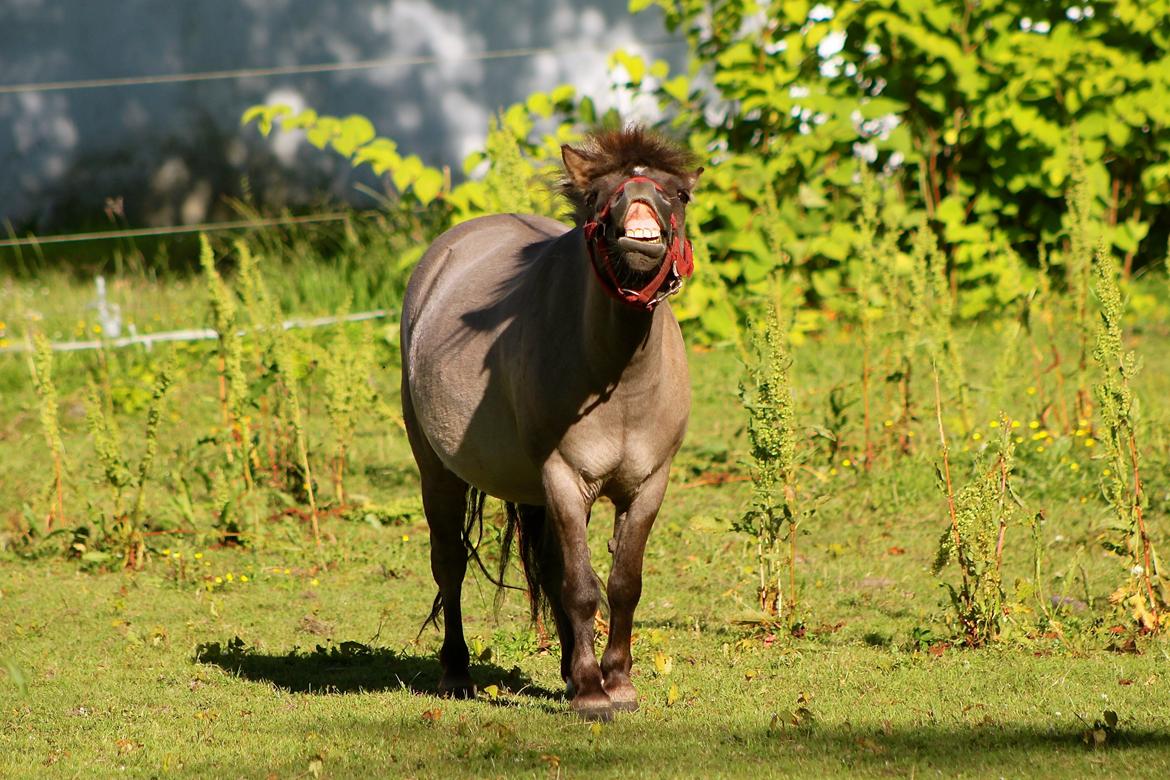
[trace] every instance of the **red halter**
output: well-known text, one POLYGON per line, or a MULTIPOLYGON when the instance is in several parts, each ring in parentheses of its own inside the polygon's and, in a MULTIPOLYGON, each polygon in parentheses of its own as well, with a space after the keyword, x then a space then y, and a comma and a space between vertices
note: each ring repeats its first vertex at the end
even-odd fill
POLYGON ((635 176, 624 181, 596 217, 583 225, 583 230, 593 268, 603 288, 611 297, 635 308, 651 311, 663 300, 681 289, 683 280, 693 274, 694 263, 691 242, 681 235, 674 214, 670 218, 670 232, 672 239, 657 273, 645 286, 637 290, 626 289, 621 286, 614 268, 608 242, 605 235, 605 221, 615 200, 622 194, 627 184, 642 181, 650 182, 660 192, 666 192, 658 183, 644 176, 635 176))

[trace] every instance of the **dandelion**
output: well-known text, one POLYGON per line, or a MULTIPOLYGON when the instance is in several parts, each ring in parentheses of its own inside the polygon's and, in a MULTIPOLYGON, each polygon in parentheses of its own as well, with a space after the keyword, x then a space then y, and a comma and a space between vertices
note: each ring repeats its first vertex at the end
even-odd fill
POLYGON ((983 437, 981 433, 977 432, 975 432, 972 436, 972 440, 978 441, 982 439, 983 437))
POLYGON ((886 419, 883 424, 885 428, 889 428, 893 427, 894 423, 893 420, 886 419))
POLYGON ((1090 448, 1096 445, 1096 441, 1092 438, 1087 438, 1084 443, 1084 446, 1090 448))
POLYGON ((1073 462, 1069 466, 1070 470, 1074 472, 1079 471, 1080 467, 1078 463, 1073 462))
POLYGON ((246 575, 241 575, 239 579, 241 583, 245 583, 249 581, 250 578, 246 575))
POLYGON ((1029 422, 1028 427, 1033 430, 1037 430, 1040 426, 1040 422, 1036 420, 1032 420, 1034 421, 1029 422))
POLYGON ((228 572, 225 576, 225 578, 227 582, 231 582, 234 580, 234 576, 232 572, 228 572))
POLYGON ((401 538, 402 542, 408 542, 410 538, 409 535, 404 534, 401 538))
POLYGON ((220 576, 216 576, 214 579, 215 584, 223 584, 224 579, 220 576))
POLYGON ((287 568, 286 567, 283 571, 284 574, 287 575, 291 574, 291 569, 287 568))
POLYGON ((1035 452, 1039 453, 1043 453, 1044 452, 1046 448, 1043 446, 1038 446, 1035 448, 1035 452))
POLYGON ((181 558, 181 553, 176 551, 172 555, 173 558, 177 560, 181 558))
POLYGON ((309 583, 313 586, 317 586, 320 584, 319 579, 315 578, 313 578, 309 583))
POLYGON ((988 427, 994 429, 999 428, 1000 424, 998 420, 993 420, 989 422, 988 427))
POLYGON ((172 551, 168 548, 164 548, 162 552, 164 556, 168 556, 169 557, 172 551))
POLYGON ((1030 386, 1026 388, 1027 395, 1032 396, 1036 395, 1038 391, 1035 386, 1030 386))
POLYGON ((1012 420, 1010 426, 1012 429, 1016 429, 1020 427, 1021 427, 1021 422, 1018 420, 1012 420))
POLYGON ((842 461, 842 465, 847 468, 852 466, 852 460, 847 458, 842 461))
POLYGON ((100 324, 94 324, 92 327, 92 332, 96 335, 100 335, 102 332, 102 328, 100 324))
POLYGON ((829 471, 830 476, 835 476, 838 474, 838 470, 835 468, 831 468, 829 471))
POLYGON ((1049 436, 1047 431, 1041 431, 1032 435, 1032 441, 1040 441, 1045 439, 1049 436))
POLYGON ((194 554, 194 559, 199 560, 203 558, 203 553, 199 552, 198 552, 194 554))
POLYGON ((1110 476, 1112 473, 1111 469, 1107 468, 1106 468, 1102 471, 1103 476, 1110 476))

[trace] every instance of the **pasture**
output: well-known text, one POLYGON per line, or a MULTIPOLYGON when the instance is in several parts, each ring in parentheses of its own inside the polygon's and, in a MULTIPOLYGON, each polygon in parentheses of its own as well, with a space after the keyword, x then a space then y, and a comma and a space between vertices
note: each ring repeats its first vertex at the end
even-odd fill
MULTIPOLYGON (((58 501, 52 454, 25 353, 0 356, 0 775, 543 777, 706 776, 1164 776, 1170 769, 1170 714, 1166 640, 1109 598, 1130 577, 1124 557, 1103 547, 1116 520, 1103 486, 1110 464, 1097 420, 1059 425, 1055 405, 1076 390, 1071 369, 1048 370, 1046 333, 1004 315, 956 326, 955 337, 967 374, 969 426, 963 426, 956 396, 943 392, 937 418, 929 366, 917 354, 909 419, 899 378, 874 382, 871 404, 873 461, 864 468, 860 330, 831 321, 792 342, 792 379, 801 496, 817 511, 801 518, 793 571, 796 593, 785 592, 779 614, 759 608, 757 540, 734 528, 753 500, 746 412, 737 396, 749 353, 735 340, 688 347, 695 411, 646 555, 645 591, 635 620, 634 675, 642 709, 605 724, 584 723, 567 711, 553 637, 530 626, 523 594, 511 591, 496 611, 494 587, 471 565, 464 610, 480 697, 472 702, 437 698, 439 633, 419 629, 435 595, 415 470, 400 422, 394 321, 291 332, 284 368, 255 353, 258 335, 241 338, 245 426, 255 444, 250 490, 245 488, 231 403, 230 345, 213 342, 57 354, 52 364, 63 473, 58 501), (1005 425, 1014 443, 1013 490, 1024 510, 1013 515, 1002 545, 1002 606, 993 641, 970 648, 944 584, 959 585, 958 568, 930 569, 949 525, 947 493, 939 487, 938 417, 946 429, 955 490, 986 469, 1005 425), (350 398, 353 430, 335 483, 338 398, 350 398), (327 365, 340 352, 357 361, 341 385, 371 392, 344 394, 327 365), (299 421, 278 400, 282 382, 298 396, 299 421), (103 454, 102 430, 117 431, 118 454, 103 454), (172 381, 160 404, 151 400, 165 366, 172 381), (155 453, 142 481, 136 477, 152 436, 155 453), (158 414, 156 433, 145 436, 152 407, 158 414)), ((1127 285, 1126 347, 1137 349, 1147 368, 1135 378, 1150 534, 1163 541, 1167 501, 1166 374, 1156 369, 1168 358, 1164 275, 1154 271, 1127 285)), ((6 341, 18 344, 33 310, 38 330, 59 341, 99 329, 89 282, 48 270, 35 280, 9 278, 0 289, 6 341)), ((110 281, 109 298, 141 333, 216 321, 212 277, 126 274, 110 281)), ((264 259, 261 276, 285 316, 311 316, 345 309, 346 262, 264 259)), ((264 317, 247 308, 235 249, 216 249, 241 317, 264 317)), ((605 577, 612 515, 597 510, 590 531, 594 567, 605 577)), ((489 500, 482 552, 490 569, 503 509, 489 500)), ((1063 354, 1076 352, 1075 327, 1050 331, 1063 354)), ((898 355, 878 333, 874 372, 898 355)), ((599 643, 607 629, 604 610, 596 619, 599 643)))

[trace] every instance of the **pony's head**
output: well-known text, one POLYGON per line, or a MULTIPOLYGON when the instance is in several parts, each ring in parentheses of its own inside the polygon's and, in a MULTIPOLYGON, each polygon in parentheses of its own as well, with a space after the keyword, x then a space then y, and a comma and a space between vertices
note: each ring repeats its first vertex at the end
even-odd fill
POLYGON ((680 287, 682 278, 690 275, 692 264, 689 245, 685 236, 685 210, 701 171, 693 154, 682 146, 639 126, 591 133, 579 146, 561 146, 566 177, 561 190, 574 206, 577 224, 583 227, 595 269, 610 293, 627 303, 649 309, 680 287))

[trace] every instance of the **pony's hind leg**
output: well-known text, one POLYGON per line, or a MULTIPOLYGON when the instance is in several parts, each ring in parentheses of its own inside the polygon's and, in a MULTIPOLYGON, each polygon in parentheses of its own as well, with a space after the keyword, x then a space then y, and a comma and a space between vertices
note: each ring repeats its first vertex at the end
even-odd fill
POLYGON ((469 664, 470 658, 463 630, 461 606, 461 591, 467 565, 467 553, 463 537, 463 527, 467 509, 467 485, 448 471, 438 479, 424 480, 423 493, 424 509, 430 530, 430 556, 432 573, 439 590, 437 601, 442 610, 444 637, 439 655, 442 671, 439 686, 439 694, 462 698, 474 698, 477 690, 470 676, 469 664))
POLYGON ((443 617, 444 638, 439 655, 442 670, 438 693, 458 698, 475 698, 476 689, 469 670, 470 658, 463 631, 461 608, 461 591, 467 565, 468 555, 463 535, 467 511, 469 486, 452 472, 445 468, 418 427, 410 400, 408 389, 403 387, 403 415, 409 441, 420 471, 423 505, 430 532, 430 557, 432 574, 438 587, 438 594, 430 619, 435 620, 440 609, 443 617))

